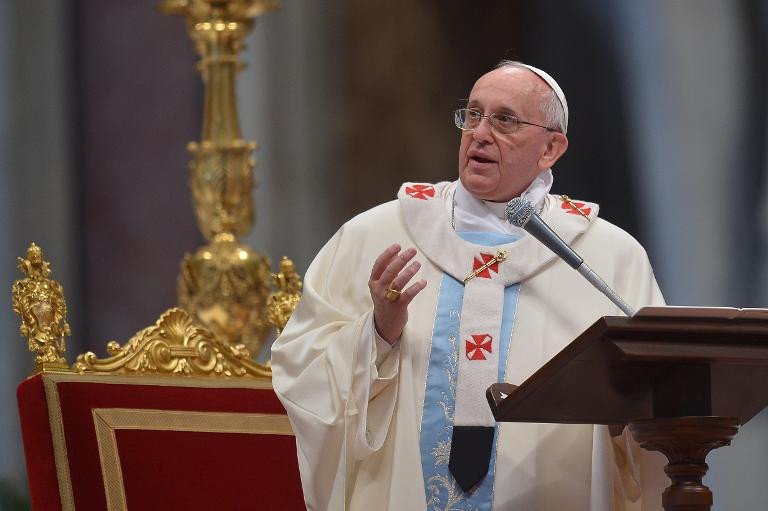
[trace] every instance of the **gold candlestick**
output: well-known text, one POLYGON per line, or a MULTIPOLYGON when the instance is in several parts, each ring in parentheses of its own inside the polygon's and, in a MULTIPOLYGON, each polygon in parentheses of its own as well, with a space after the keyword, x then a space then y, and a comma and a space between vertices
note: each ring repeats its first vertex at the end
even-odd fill
POLYGON ((186 17, 188 31, 200 56, 198 67, 205 84, 205 103, 201 141, 189 143, 188 148, 192 155, 190 184, 198 225, 209 243, 184 258, 178 282, 178 295, 180 304, 219 338, 232 345, 244 344, 252 354, 259 352, 271 328, 282 329, 287 318, 277 325, 274 314, 268 314, 267 302, 272 282, 270 259, 237 240, 250 231, 254 218, 254 207, 251 192, 254 185, 252 173, 255 164, 252 154, 257 147, 256 142, 242 141, 235 93, 236 73, 244 66, 238 57, 244 47, 243 40, 253 27, 256 17, 277 8, 277 4, 269 0, 166 0, 160 4, 163 12, 186 17))

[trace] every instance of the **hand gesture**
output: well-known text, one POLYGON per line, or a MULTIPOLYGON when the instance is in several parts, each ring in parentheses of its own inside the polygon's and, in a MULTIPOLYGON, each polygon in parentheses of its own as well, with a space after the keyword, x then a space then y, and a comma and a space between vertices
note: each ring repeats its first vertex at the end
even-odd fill
POLYGON ((376 260, 373 266, 368 284, 374 307, 374 319, 377 332, 383 339, 392 344, 399 339, 408 319, 408 306, 413 299, 428 284, 423 278, 406 289, 405 287, 418 271, 421 265, 418 261, 408 262, 416 255, 416 251, 413 247, 400 252, 400 245, 394 244, 386 249, 376 260))

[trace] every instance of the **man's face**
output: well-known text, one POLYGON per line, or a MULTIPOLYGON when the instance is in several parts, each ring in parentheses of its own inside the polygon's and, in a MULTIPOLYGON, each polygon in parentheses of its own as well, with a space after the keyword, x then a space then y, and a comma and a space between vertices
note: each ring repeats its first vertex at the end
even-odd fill
MULTIPOLYGON (((541 171, 551 167, 567 148, 567 138, 562 134, 545 130, 539 127, 522 124, 516 132, 509 134, 498 134, 491 129, 488 119, 483 119, 475 131, 463 131, 459 151, 459 177, 464 187, 474 196, 480 199, 496 201, 506 201, 520 195, 541 171)), ((523 68, 501 68, 483 75, 475 84, 470 94, 467 107, 487 115, 502 113, 514 115, 520 120, 546 125, 540 106, 542 101, 550 90, 547 84, 531 71, 523 68)))

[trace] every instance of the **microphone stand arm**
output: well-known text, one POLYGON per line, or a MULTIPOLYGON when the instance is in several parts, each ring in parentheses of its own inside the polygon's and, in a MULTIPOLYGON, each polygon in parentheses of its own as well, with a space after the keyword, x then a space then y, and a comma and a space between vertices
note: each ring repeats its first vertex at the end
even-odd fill
POLYGON ((629 317, 634 316, 634 310, 603 281, 601 277, 596 274, 586 263, 582 262, 576 269, 581 275, 587 279, 590 283, 607 297, 629 317))

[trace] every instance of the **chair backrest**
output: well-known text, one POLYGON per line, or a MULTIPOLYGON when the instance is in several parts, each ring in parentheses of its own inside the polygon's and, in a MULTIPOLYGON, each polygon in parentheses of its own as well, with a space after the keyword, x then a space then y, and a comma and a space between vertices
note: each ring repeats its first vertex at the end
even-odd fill
POLYGON ((33 508, 43 510, 199 510, 222 509, 296 510, 305 509, 297 464, 295 440, 287 417, 268 380, 240 378, 234 379, 132 375, 70 374, 45 373, 33 376, 20 384, 17 391, 29 483, 33 508))

